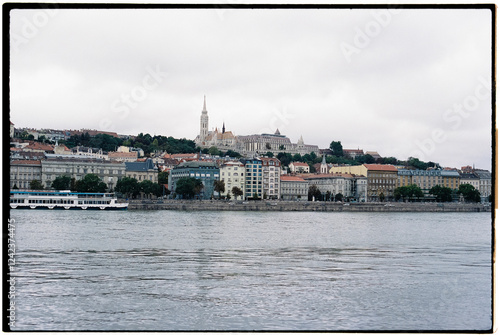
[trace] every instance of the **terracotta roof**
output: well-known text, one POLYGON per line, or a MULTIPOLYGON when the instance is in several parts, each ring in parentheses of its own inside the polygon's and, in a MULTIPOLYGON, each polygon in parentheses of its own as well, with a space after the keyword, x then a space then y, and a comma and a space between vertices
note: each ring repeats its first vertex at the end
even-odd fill
POLYGON ((125 157, 136 158, 138 157, 138 153, 136 152, 108 152, 108 156, 109 158, 114 157, 112 158, 121 157, 125 157))
POLYGON ((17 164, 18 165, 26 164, 31 165, 41 165, 41 161, 39 160, 13 160, 15 161, 11 161, 10 164, 11 165, 17 164))
POLYGON ((303 177, 306 179, 323 178, 336 178, 340 177, 347 178, 351 178, 354 176, 351 174, 338 173, 332 174, 333 173, 329 173, 325 174, 309 174, 303 177))
POLYGON ((376 164, 362 164, 368 169, 366 170, 375 171, 392 171, 397 172, 397 168, 396 167, 392 165, 376 164))
POLYGON ((293 164, 295 166, 303 166, 308 167, 310 166, 306 163, 300 162, 294 162, 290 163, 293 164))
POLYGON ((26 148, 28 149, 35 150, 52 151, 54 150, 54 146, 46 144, 39 143, 37 142, 32 142, 34 143, 30 143, 26 148))
POLYGON ((294 181, 305 182, 305 180, 303 178, 295 176, 291 176, 283 175, 284 176, 280 176, 280 180, 283 181, 294 181))
MULTIPOLYGON (((193 158, 197 157, 198 153, 189 153, 187 154, 173 154, 172 153, 171 158, 178 159, 187 158, 193 158)), ((170 157, 166 157, 166 155, 165 154, 164 158, 170 158, 170 157)))

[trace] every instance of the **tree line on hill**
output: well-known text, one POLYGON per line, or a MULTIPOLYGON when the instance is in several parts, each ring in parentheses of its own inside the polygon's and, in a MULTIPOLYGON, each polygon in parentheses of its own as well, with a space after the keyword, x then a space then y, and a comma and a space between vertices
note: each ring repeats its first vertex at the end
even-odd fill
POLYGON ((172 154, 181 153, 190 153, 197 152, 199 148, 195 145, 194 141, 183 138, 181 139, 177 139, 170 136, 168 137, 160 135, 151 136, 150 134, 146 134, 140 133, 138 136, 127 139, 118 138, 107 134, 98 134, 94 136, 91 136, 87 133, 79 135, 73 135, 66 140, 59 141, 60 144, 64 144, 69 148, 80 146, 100 148, 104 151, 114 151, 120 146, 124 146, 138 148, 142 149, 147 156, 156 151, 164 151, 172 154))

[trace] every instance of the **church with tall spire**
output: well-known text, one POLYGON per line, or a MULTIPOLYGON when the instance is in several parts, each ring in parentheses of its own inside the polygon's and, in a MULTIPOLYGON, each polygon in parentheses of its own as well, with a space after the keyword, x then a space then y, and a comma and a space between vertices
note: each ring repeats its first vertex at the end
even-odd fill
POLYGON ((278 128, 274 134, 259 134, 240 136, 235 136, 231 131, 227 131, 225 125, 225 121, 223 121, 222 128, 215 127, 213 130, 209 130, 209 118, 207 109, 206 96, 204 96, 203 107, 200 118, 200 130, 199 134, 195 139, 195 143, 201 148, 209 148, 214 146, 223 151, 232 150, 246 156, 261 155, 270 152, 276 155, 281 152, 285 152, 293 154, 309 154, 313 151, 317 156, 319 153, 319 149, 317 145, 311 145, 305 144, 302 135, 300 137, 297 143, 292 143, 288 137, 280 133, 278 128))
POLYGON ((234 150, 236 143, 236 138, 231 131, 226 131, 225 122, 223 123, 221 132, 217 127, 211 131, 209 129, 209 118, 207 109, 206 104, 206 96, 204 96, 203 107, 200 118, 200 131, 199 135, 195 138, 195 143, 202 148, 208 148, 214 146, 221 150, 234 150))

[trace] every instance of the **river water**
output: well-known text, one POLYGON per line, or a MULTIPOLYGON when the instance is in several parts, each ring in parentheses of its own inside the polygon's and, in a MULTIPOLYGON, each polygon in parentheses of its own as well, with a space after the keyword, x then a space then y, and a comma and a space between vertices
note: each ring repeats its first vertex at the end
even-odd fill
POLYGON ((293 212, 207 212, 139 211, 112 212, 15 210, 10 212, 16 227, 16 325, 13 330, 259 330, 320 330, 324 331, 365 330, 487 330, 492 328, 492 226, 490 213, 343 213, 293 212))

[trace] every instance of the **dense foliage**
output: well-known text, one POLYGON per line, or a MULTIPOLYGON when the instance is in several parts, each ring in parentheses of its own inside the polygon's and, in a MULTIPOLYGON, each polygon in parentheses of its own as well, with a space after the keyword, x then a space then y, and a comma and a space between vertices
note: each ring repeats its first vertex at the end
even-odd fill
POLYGON ((422 200, 420 199, 424 197, 423 191, 415 184, 399 187, 394 190, 394 197, 396 201, 403 200, 422 200))
POLYGON ((215 180, 213 184, 214 184, 214 191, 218 193, 219 195, 219 200, 221 196, 222 195, 220 194, 225 192, 225 185, 224 180, 215 180))
POLYGON ((70 190, 71 182, 71 177, 66 175, 62 175, 64 176, 59 176, 55 178, 52 182, 51 187, 55 189, 56 190, 70 190))
POLYGON ((239 187, 235 186, 234 186, 231 191, 235 199, 236 199, 241 196, 243 196, 243 192, 239 187))
POLYGON ((149 134, 145 134, 141 133, 134 138, 126 139, 119 138, 106 134, 99 134, 95 136, 91 136, 87 133, 79 135, 72 135, 67 141, 60 141, 61 144, 65 144, 68 148, 72 148, 76 146, 83 146, 103 149, 103 151, 115 151, 120 145, 143 149, 146 156, 156 151, 165 151, 172 154, 179 153, 191 153, 199 151, 194 142, 194 141, 183 138, 184 139, 176 139, 172 137, 168 137, 159 135, 152 136, 149 134))
POLYGON ((191 199, 195 197, 195 195, 199 195, 203 188, 203 183, 198 179, 191 177, 185 177, 179 179, 176 184, 175 192, 179 195, 186 199, 191 199))
POLYGON ((35 190, 42 190, 45 188, 40 180, 33 180, 31 181, 30 182, 30 189, 35 190))
POLYGON ((470 202, 480 202, 481 200, 480 192, 472 185, 468 184, 463 184, 459 186, 458 193, 463 195, 465 201, 470 202))
POLYGON ((80 180, 76 181, 76 190, 77 192, 86 193, 102 193, 106 192, 107 186, 104 182, 102 182, 98 175, 94 174, 86 174, 84 178, 80 180))
POLYGON ((451 202, 452 200, 452 189, 447 187, 445 187, 438 185, 436 185, 431 188, 429 192, 430 194, 435 196, 436 197, 436 201, 441 202, 451 202))

